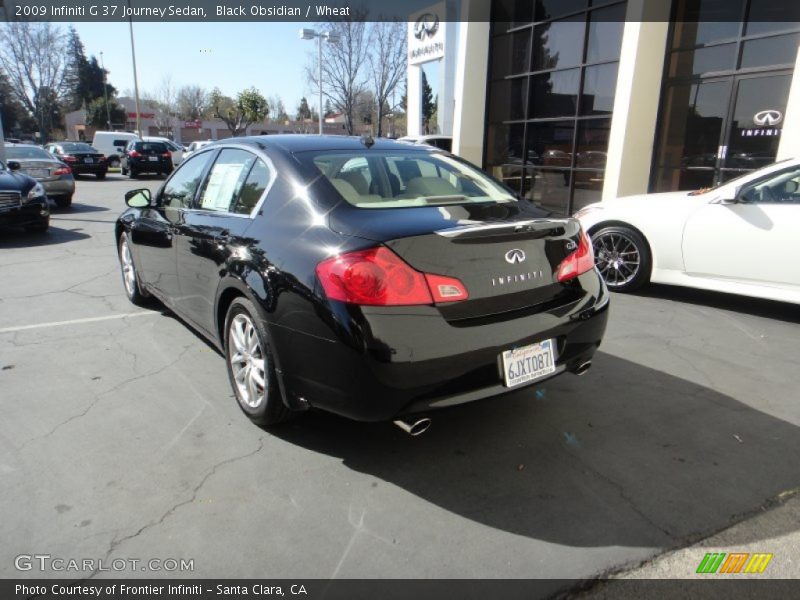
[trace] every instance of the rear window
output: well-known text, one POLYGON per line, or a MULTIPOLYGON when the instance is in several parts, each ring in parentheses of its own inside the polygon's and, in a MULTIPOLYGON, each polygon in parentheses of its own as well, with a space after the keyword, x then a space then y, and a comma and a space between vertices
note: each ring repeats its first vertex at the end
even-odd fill
POLYGON ((153 153, 157 153, 162 154, 168 151, 167 147, 164 143, 158 142, 135 142, 133 145, 133 149, 140 152, 153 153))
POLYGON ((14 146, 10 147, 6 146, 5 150, 7 159, 52 159, 53 157, 43 149, 33 146, 14 146))
POLYGON ((97 150, 91 146, 87 144, 83 143, 64 143, 60 145, 62 151, 67 152, 97 152, 97 150))
POLYGON ((327 179, 345 201, 357 207, 366 209, 411 207, 480 202, 503 203, 516 202, 514 195, 506 188, 479 170, 453 157, 434 152, 373 151, 366 150, 362 152, 339 151, 298 153, 298 157, 312 163, 327 179))

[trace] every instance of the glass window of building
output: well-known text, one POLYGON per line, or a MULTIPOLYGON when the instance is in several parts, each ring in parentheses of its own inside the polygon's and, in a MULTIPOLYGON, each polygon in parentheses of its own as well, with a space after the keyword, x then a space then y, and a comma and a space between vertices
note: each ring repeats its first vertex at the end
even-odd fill
POLYGON ((675 0, 662 94, 651 184, 651 191, 670 191, 708 187, 774 162, 780 141, 792 75, 800 41, 800 2, 771 0, 675 0))
POLYGON ((627 2, 622 0, 492 0, 492 37, 488 94, 488 119, 485 140, 485 167, 524 197, 558 214, 570 214, 585 205, 600 199, 603 183, 621 43, 627 2))

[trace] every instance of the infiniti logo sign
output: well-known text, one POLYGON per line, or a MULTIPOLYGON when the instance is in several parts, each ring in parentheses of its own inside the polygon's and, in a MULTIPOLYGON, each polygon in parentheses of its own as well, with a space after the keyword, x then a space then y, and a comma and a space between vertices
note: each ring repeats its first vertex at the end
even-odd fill
POLYGON ((508 251, 505 255, 505 260, 510 264, 515 264, 522 263, 526 258, 525 252, 520 249, 513 249, 508 251))
POLYGON ((431 38, 436 34, 439 28, 439 19, 437 15, 430 13, 425 13, 418 18, 414 27, 414 35, 417 39, 421 40, 425 37, 431 38))
POLYGON ((783 116, 781 112, 777 110, 772 109, 758 112, 754 115, 753 120, 754 123, 759 126, 770 126, 779 124, 782 120, 783 116))

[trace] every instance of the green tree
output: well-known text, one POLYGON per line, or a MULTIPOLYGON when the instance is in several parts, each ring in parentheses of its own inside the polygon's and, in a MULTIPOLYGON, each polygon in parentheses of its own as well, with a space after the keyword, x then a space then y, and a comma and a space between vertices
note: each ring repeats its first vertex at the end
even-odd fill
POLYGON ((210 102, 214 116, 224 121, 232 136, 236 137, 246 130, 248 126, 254 123, 263 121, 269 114, 268 100, 255 88, 250 88, 239 92, 235 99, 223 95, 219 89, 215 88, 211 93, 210 102))
POLYGON ((67 90, 67 96, 66 107, 70 110, 76 110, 87 105, 97 98, 104 97, 104 84, 106 85, 108 96, 113 97, 116 93, 116 89, 106 82, 107 73, 103 69, 95 56, 87 57, 81 40, 74 28, 70 27, 67 36, 67 62, 64 79, 67 90))
POLYGON ((296 120, 301 121, 313 118, 312 117, 312 112, 305 97, 303 97, 297 109, 296 120))
POLYGON ((422 116, 426 129, 428 129, 436 111, 436 102, 434 98, 433 91, 428 82, 426 74, 423 69, 422 74, 422 116))
MULTIPOLYGON (((108 116, 107 117, 106 103, 104 98, 96 98, 89 103, 86 107, 86 120, 87 124, 100 129, 106 129, 108 116)), ((126 121, 126 112, 124 108, 117 103, 115 99, 109 97, 108 110, 110 114, 111 122, 112 126, 123 126, 126 121)))

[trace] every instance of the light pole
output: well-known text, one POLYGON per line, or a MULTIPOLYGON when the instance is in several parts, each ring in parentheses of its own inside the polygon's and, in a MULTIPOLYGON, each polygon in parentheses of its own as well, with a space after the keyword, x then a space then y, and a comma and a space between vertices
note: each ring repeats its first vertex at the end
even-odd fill
POLYGON ((332 32, 318 32, 313 29, 304 28, 300 30, 300 37, 304 40, 310 40, 316 38, 318 42, 318 84, 319 100, 318 107, 319 129, 319 135, 323 135, 323 103, 322 80, 322 40, 324 39, 331 43, 338 43, 340 39, 340 35, 332 32))
POLYGON ((107 89, 106 78, 106 72, 104 68, 103 52, 101 50, 100 54, 101 62, 101 67, 103 74, 103 80, 104 92, 105 104, 107 116, 107 130, 111 131, 112 127, 107 89))
MULTIPOLYGON (((136 132, 139 137, 142 138, 140 115, 139 90, 138 87, 138 80, 136 64, 134 40, 132 22, 132 16, 129 16, 129 23, 131 47, 132 61, 134 80, 135 101, 136 119, 136 132)), ((130 10, 130 0, 127 3, 130 10)))

